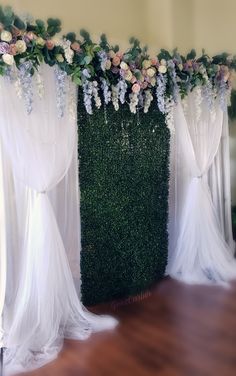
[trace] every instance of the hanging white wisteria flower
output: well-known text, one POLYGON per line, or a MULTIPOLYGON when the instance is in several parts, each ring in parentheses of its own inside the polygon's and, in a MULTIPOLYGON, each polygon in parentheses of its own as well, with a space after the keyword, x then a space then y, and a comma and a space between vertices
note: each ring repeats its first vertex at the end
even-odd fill
POLYGON ((202 88, 199 86, 194 89, 194 106, 196 117, 196 122, 198 122, 200 120, 202 111, 201 108, 202 98, 203 100, 202 93, 202 88))
POLYGON ((157 80, 156 94, 157 98, 157 102, 159 110, 164 114, 165 112, 165 96, 167 80, 166 76, 164 74, 160 73, 157 80))
POLYGON ((63 39, 60 43, 61 47, 63 47, 64 53, 65 54, 65 58, 68 64, 72 64, 74 55, 74 52, 71 48, 71 41, 66 39, 63 39))
POLYGON ((125 95, 127 91, 128 86, 126 82, 124 81, 126 80, 121 79, 118 84, 119 95, 119 99, 122 105, 123 104, 125 103, 125 95))
POLYGON ((92 93, 95 103, 96 108, 98 108, 98 110, 101 106, 101 100, 98 93, 98 85, 97 81, 93 81, 92 84, 92 93))
POLYGON ((104 100, 105 104, 108 104, 111 100, 111 92, 109 88, 109 86, 106 79, 102 78, 101 81, 101 86, 103 93, 104 100))
POLYGON ((19 74, 18 72, 21 87, 22 89, 22 94, 25 102, 26 108, 27 113, 30 114, 32 111, 33 96, 32 79, 31 71, 32 67, 32 62, 30 61, 26 61, 28 62, 23 62, 19 67, 19 74))
POLYGON ((56 66, 54 72, 55 72, 56 86, 56 103, 58 112, 58 116, 59 118, 63 117, 65 108, 65 103, 66 89, 65 84, 66 86, 66 72, 62 71, 59 67, 56 66))
POLYGON ((151 92, 151 90, 146 90, 144 94, 144 113, 147 113, 151 104, 151 103, 153 100, 153 96, 151 92))
POLYGON ((42 98, 43 98, 44 94, 44 84, 42 76, 41 70, 39 67, 38 69, 35 73, 35 79, 37 91, 39 97, 42 98))
POLYGON ((177 75, 175 68, 175 62, 174 64, 173 60, 169 60, 167 64, 170 72, 170 74, 172 81, 172 96, 175 103, 177 103, 178 99, 179 91, 177 80, 178 80, 177 75))
POLYGON ((165 114, 166 122, 167 126, 172 134, 175 132, 174 123, 174 108, 176 105, 174 98, 172 96, 168 98, 167 98, 165 102, 165 114))
POLYGON ((100 62, 100 64, 102 71, 105 71, 107 67, 107 63, 108 59, 107 54, 105 51, 99 51, 98 54, 100 62))
POLYGON ((112 103, 114 107, 115 110, 117 111, 119 108, 119 87, 114 85, 112 85, 112 103))
POLYGON ((91 81, 85 80, 83 84, 83 95, 84 103, 86 110, 88 114, 92 115, 93 111, 92 110, 92 101, 93 89, 91 81))
POLYGON ((132 113, 136 114, 137 110, 137 106, 139 102, 139 93, 132 92, 129 96, 130 101, 129 106, 131 113, 132 113))
POLYGON ((69 81, 68 85, 69 103, 69 109, 68 107, 69 112, 69 116, 72 121, 75 121, 77 118, 77 93, 75 85, 71 80, 70 78, 69 81))

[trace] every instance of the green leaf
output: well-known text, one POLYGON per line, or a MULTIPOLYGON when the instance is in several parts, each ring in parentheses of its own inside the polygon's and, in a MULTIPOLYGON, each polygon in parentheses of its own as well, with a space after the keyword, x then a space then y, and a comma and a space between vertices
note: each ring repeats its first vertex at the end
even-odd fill
POLYGON ((45 25, 44 21, 40 20, 41 19, 36 19, 36 21, 35 22, 38 27, 38 28, 43 29, 45 29, 45 25))
POLYGON ((73 32, 68 33, 66 35, 66 39, 70 40, 71 42, 72 43, 76 41, 76 34, 73 32))
POLYGON ((188 59, 186 60, 191 60, 196 58, 196 52, 193 48, 190 52, 191 53, 188 53, 186 58, 188 59))
POLYGON ((14 26, 17 28, 21 30, 24 30, 26 27, 25 23, 17 16, 16 15, 14 22, 14 26))
POLYGON ((88 55, 84 57, 84 61, 87 66, 91 61, 92 59, 92 57, 88 55))

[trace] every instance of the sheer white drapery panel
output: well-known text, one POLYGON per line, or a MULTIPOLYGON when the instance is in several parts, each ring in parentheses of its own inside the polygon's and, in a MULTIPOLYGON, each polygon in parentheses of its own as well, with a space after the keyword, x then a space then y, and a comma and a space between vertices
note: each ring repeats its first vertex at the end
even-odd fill
POLYGON ((236 262, 233 257, 232 246, 232 238, 230 234, 230 229, 226 226, 231 226, 230 219, 229 203, 225 206, 223 196, 230 199, 229 182, 223 182, 224 178, 229 178, 226 168, 225 176, 214 173, 214 167, 219 173, 220 167, 216 158, 220 158, 220 145, 225 148, 224 163, 229 163, 226 156, 227 150, 221 135, 225 132, 224 114, 221 109, 218 99, 214 100, 214 108, 210 111, 206 102, 199 99, 199 93, 196 89, 189 94, 184 105, 180 100, 174 111, 175 133, 172 137, 171 144, 171 173, 169 207, 169 252, 167 273, 173 277, 189 283, 224 283, 236 277, 236 262))
POLYGON ((5 211, 4 194, 3 171, 4 166, 3 163, 3 155, 1 141, 0 142, 0 348, 4 347, 3 346, 3 336, 4 332, 3 331, 2 314, 4 305, 6 288, 6 228, 5 211))
POLYGON ((10 187, 6 192, 6 203, 11 209, 5 208, 6 217, 9 217, 7 225, 7 253, 9 261, 7 267, 7 278, 10 288, 7 287, 6 302, 4 310, 4 345, 8 348, 5 354, 7 374, 36 368, 55 358, 62 347, 64 337, 78 339, 85 339, 94 331, 114 328, 117 322, 110 316, 97 316, 90 313, 80 303, 73 279, 74 275, 78 287, 80 278, 79 265, 80 236, 79 209, 77 163, 77 121, 70 116, 69 90, 77 90, 70 82, 70 78, 66 78, 65 112, 63 117, 58 117, 56 98, 57 91, 53 69, 45 65, 41 68, 45 94, 41 99, 37 94, 36 84, 33 78, 33 88, 34 100, 32 113, 28 116, 23 102, 16 94, 14 85, 8 79, 1 79, 0 94, 1 109, 0 124, 0 134, 4 148, 10 161, 11 174, 4 176, 4 185, 10 187), (73 265, 73 276, 69 265, 73 265), (68 252, 67 257, 65 246, 68 252))

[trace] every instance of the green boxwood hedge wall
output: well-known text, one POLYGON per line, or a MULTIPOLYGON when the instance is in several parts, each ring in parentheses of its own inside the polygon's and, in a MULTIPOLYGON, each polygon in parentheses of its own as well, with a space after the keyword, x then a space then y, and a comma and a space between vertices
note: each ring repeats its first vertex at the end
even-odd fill
POLYGON ((131 113, 127 105, 123 105, 119 111, 115 111, 112 104, 94 111, 93 115, 88 115, 84 108, 82 96, 79 94, 78 112, 80 175, 81 203, 82 239, 81 269, 82 273, 82 299, 85 305, 89 305, 134 295, 144 290, 164 275, 167 259, 168 236, 167 231, 169 163, 169 131, 166 126, 164 117, 158 110, 155 103, 146 115, 141 111, 135 115, 131 113))

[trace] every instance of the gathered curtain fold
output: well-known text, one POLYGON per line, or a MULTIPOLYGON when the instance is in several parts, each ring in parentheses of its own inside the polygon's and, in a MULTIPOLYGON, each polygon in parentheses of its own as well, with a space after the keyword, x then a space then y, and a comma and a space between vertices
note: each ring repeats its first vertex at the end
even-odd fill
POLYGON ((216 179, 212 185, 212 173, 222 140, 222 136, 224 121, 224 115, 217 97, 214 102, 211 112, 205 100, 199 100, 199 93, 196 89, 188 95, 184 106, 180 99, 174 110, 175 134, 172 141, 170 196, 169 244, 169 257, 167 269, 167 274, 186 282, 192 283, 225 282, 236 277, 236 262, 233 257, 233 242, 230 238, 230 230, 227 231, 228 240, 223 226, 224 219, 220 220, 219 212, 225 215, 219 205, 224 205, 221 197, 216 198, 216 193, 210 189, 217 185, 216 179))
POLYGON ((17 220, 16 226, 9 220, 8 227, 7 250, 9 261, 6 272, 9 283, 13 277, 12 287, 6 290, 6 302, 3 313, 4 345, 7 348, 5 358, 6 367, 8 372, 18 372, 36 368, 55 358, 62 346, 64 337, 78 339, 85 339, 94 331, 113 328, 116 324, 116 320, 108 316, 97 316, 90 313, 81 305, 79 298, 80 274, 79 270, 80 228, 79 208, 75 208, 79 192, 77 181, 77 120, 70 115, 71 105, 69 91, 75 91, 76 87, 66 78, 64 89, 67 95, 65 95, 64 116, 58 116, 57 91, 53 68, 43 65, 42 76, 44 83, 44 97, 37 96, 36 80, 32 81, 32 91, 34 95, 33 111, 28 115, 21 98, 16 95, 14 84, 5 78, 1 79, 0 92, 1 111, 0 122, 0 136, 11 167, 11 191, 9 201, 15 204, 15 213, 17 220), (68 225, 74 221, 72 240, 68 239, 71 231, 68 225), (76 270, 72 271, 70 266, 76 258, 76 270), (72 246, 66 253, 65 247, 69 247, 69 242, 72 246), (17 238, 13 245, 11 236, 17 238), (70 196, 74 201, 70 202, 70 196), (13 275, 17 270, 17 276, 13 275))

